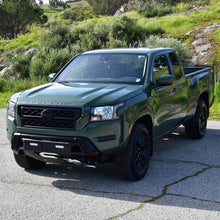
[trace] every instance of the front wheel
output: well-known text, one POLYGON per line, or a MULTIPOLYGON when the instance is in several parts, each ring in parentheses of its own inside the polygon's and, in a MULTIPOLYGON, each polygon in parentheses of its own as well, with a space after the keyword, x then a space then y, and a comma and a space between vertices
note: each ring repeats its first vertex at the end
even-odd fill
POLYGON ((30 170, 35 169, 39 169, 45 166, 45 163, 43 162, 30 157, 23 154, 15 154, 14 152, 14 157, 16 162, 20 167, 30 170))
POLYGON ((132 180, 138 180, 144 177, 148 169, 150 159, 152 143, 151 142, 151 138, 147 129, 144 125, 140 123, 136 123, 133 128, 132 131, 127 148, 123 151, 115 155, 115 163, 116 171, 122 178, 132 180))
POLYGON ((204 100, 202 99, 200 99, 197 106, 196 112, 192 120, 185 125, 185 132, 187 136, 191 138, 198 139, 204 137, 206 133, 207 120, 208 116, 208 111, 207 106, 204 100))

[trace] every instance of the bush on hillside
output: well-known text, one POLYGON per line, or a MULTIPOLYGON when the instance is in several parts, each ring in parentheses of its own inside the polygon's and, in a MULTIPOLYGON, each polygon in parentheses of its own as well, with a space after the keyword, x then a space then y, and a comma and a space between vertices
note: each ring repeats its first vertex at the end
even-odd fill
POLYGON ((91 7, 75 7, 73 8, 72 8, 63 12, 62 14, 62 18, 65 20, 80 21, 88 19, 93 17, 93 14, 91 9, 89 8, 91 7))
POLYGON ((98 15, 112 15, 124 4, 128 2, 128 0, 87 0, 87 1, 90 5, 91 6, 94 13, 98 15))
POLYGON ((187 51, 184 46, 179 40, 172 38, 163 38, 156 36, 150 36, 149 38, 145 40, 145 42, 141 45, 149 48, 158 48, 162 47, 167 48, 173 48, 177 54, 182 63, 185 64, 187 63, 189 58, 189 53, 188 55, 187 51))
POLYGON ((115 39, 118 39, 127 42, 127 46, 133 45, 135 42, 142 41, 148 36, 151 34, 162 34, 165 32, 160 28, 156 28, 155 30, 151 29, 150 31, 146 28, 142 27, 137 24, 136 19, 130 18, 126 16, 122 16, 114 20, 113 21, 111 27, 111 32, 110 30, 109 36, 115 39))
POLYGON ((79 41, 78 39, 77 43, 80 47, 82 50, 83 51, 98 49, 100 49, 102 45, 102 42, 98 39, 97 39, 93 33, 89 32, 85 34, 80 34, 79 37, 79 41))
POLYGON ((139 9, 138 12, 144 16, 147 17, 159 17, 176 12, 178 9, 174 6, 173 6, 166 4, 162 3, 156 4, 151 3, 153 2, 146 2, 144 5, 144 7, 139 9))
POLYGON ((101 21, 94 25, 93 32, 97 39, 99 39, 102 43, 104 47, 109 40, 109 33, 111 33, 112 27, 111 23, 108 21, 101 21))
POLYGON ((30 77, 33 78, 47 78, 50 73, 58 72, 72 57, 72 56, 68 49, 64 48, 65 49, 51 49, 43 48, 37 52, 36 57, 32 59, 32 61, 30 65, 30 77))
POLYGON ((24 52, 24 48, 20 47, 16 50, 14 50, 18 53, 14 54, 13 52, 6 55, 5 60, 9 63, 10 67, 10 68, 7 69, 5 74, 4 75, 5 78, 7 79, 11 78, 16 79, 22 79, 29 78, 30 76, 29 68, 31 61, 32 58, 34 54, 34 51, 30 53, 26 54, 24 52))
POLYGON ((119 16, 107 21, 83 23, 75 26, 71 29, 66 25, 58 23, 52 23, 47 31, 42 35, 39 47, 33 58, 28 56, 20 56, 14 60, 13 55, 11 55, 11 60, 12 70, 10 70, 10 75, 18 73, 20 78, 44 78, 53 72, 58 72, 63 65, 71 58, 77 54, 84 51, 105 48, 128 47, 132 47, 135 42, 143 42, 151 33, 156 34, 160 34, 164 33, 160 26, 156 26, 150 23, 143 26, 143 27, 137 24, 136 19, 130 18, 126 16, 119 16))
POLYGON ((127 46, 127 42, 123 40, 115 39, 111 37, 110 38, 105 47, 108 48, 126 48, 127 46))
POLYGON ((71 44, 71 37, 70 30, 67 25, 59 23, 52 23, 48 31, 42 35, 41 40, 41 45, 48 48, 60 49, 64 48, 68 45, 71 44))
POLYGON ((81 39, 80 38, 79 36, 88 34, 89 33, 93 33, 94 25, 95 24, 92 24, 88 23, 90 24, 80 25, 74 26, 71 31, 70 34, 71 43, 74 44, 81 39))
POLYGON ((138 0, 142 2, 141 7, 139 7, 138 12, 142 15, 146 17, 159 17, 174 13, 175 12, 184 11, 189 9, 193 7, 194 6, 204 6, 209 4, 210 2, 210 0, 166 0, 168 1, 160 0, 147 0, 149 1, 142 0, 138 0))

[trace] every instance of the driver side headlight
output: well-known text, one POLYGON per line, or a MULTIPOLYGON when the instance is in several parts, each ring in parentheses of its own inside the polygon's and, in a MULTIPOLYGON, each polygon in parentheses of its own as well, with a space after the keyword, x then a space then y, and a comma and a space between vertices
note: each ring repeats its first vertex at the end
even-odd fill
POLYGON ((123 106, 123 103, 121 103, 121 104, 109 106, 105 106, 95 107, 91 108, 91 121, 97 121, 112 120, 119 119, 119 115, 118 117, 117 112, 118 108, 123 106))
POLYGON ((14 118, 15 118, 15 105, 16 107, 15 103, 14 103, 11 101, 9 101, 8 104, 7 112, 8 116, 10 116, 14 118))

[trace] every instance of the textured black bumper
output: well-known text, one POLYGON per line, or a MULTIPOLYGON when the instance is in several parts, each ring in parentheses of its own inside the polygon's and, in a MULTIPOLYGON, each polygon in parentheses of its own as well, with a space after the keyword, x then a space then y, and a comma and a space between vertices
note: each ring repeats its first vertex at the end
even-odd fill
POLYGON ((16 153, 23 153, 36 159, 41 160, 47 162, 66 163, 62 160, 65 158, 76 159, 82 161, 86 163, 91 162, 104 162, 107 158, 99 152, 96 148, 88 139, 79 137, 64 137, 35 135, 15 133, 13 137, 12 146, 12 150, 16 153), (41 153, 45 153, 49 157, 43 157, 41 153), (55 156, 49 156, 52 155, 57 155, 55 156))

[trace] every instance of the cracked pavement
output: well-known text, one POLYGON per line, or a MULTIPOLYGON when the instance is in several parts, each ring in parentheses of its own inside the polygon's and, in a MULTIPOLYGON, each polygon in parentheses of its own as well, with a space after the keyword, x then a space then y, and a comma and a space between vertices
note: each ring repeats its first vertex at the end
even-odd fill
POLYGON ((192 140, 185 137, 184 128, 180 127, 173 132, 154 144, 154 153, 152 157, 147 175, 141 180, 137 182, 132 182, 118 179, 115 175, 112 163, 101 165, 95 168, 89 167, 69 167, 54 165, 48 165, 43 169, 35 171, 26 171, 16 165, 9 143, 6 137, 5 124, 5 119, 6 109, 0 109, 0 199, 0 219, 135 219, 216 219, 220 220, 220 122, 209 120, 207 134, 202 140, 192 140))

